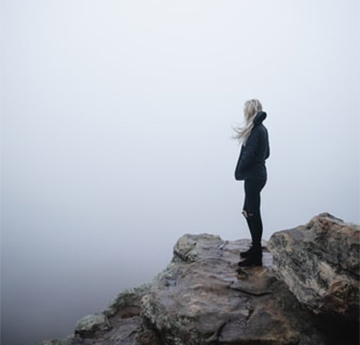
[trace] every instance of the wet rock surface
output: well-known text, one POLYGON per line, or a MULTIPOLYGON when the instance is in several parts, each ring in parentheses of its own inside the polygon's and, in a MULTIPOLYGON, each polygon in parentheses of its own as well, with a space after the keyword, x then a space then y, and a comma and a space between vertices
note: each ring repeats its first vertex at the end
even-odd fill
MULTIPOLYGON (((316 315, 290 289, 287 282, 278 271, 282 255, 279 249, 281 245, 297 245, 296 241, 287 243, 272 239, 271 248, 274 254, 274 265, 273 257, 264 244, 263 266, 238 269, 239 252, 247 249, 250 243, 246 240, 226 241, 217 236, 207 234, 195 235, 188 234, 180 238, 175 245, 172 262, 151 282, 143 286, 122 292, 111 302, 109 307, 101 313, 86 317, 79 321, 74 333, 64 340, 43 343, 42 345, 78 345, 82 344, 105 345, 216 345, 266 344, 271 345, 356 345, 359 340, 353 324, 337 324, 337 328, 333 327, 332 319, 323 318, 329 314, 316 315)), ((358 268, 355 258, 346 267, 358 268)), ((301 237, 298 230, 294 237, 301 237)))

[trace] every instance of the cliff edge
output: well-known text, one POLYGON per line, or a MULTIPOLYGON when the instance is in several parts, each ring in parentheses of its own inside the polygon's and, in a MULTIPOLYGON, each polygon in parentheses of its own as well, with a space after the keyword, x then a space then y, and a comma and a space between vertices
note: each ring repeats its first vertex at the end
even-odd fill
POLYGON ((359 343, 360 226, 346 223, 328 214, 319 214, 306 225, 274 233, 268 244, 264 243, 264 265, 260 267, 244 268, 238 271, 239 252, 248 249, 248 240, 226 241, 217 236, 208 234, 194 235, 187 234, 180 238, 174 247, 173 260, 151 283, 120 293, 103 312, 80 319, 73 333, 63 340, 44 341, 40 345, 210 345, 240 345, 244 344, 289 345, 354 345, 359 343))

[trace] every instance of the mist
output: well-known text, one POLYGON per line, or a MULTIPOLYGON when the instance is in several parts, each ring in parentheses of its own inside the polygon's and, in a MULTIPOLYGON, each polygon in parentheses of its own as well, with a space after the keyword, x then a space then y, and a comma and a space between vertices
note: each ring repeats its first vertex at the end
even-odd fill
POLYGON ((360 105, 359 2, 355 0, 270 1, 264 0, 100 1, 90 0, 2 0, 1 6, 1 343, 5 345, 29 344, 46 339, 62 338, 72 332, 79 317, 105 309, 112 298, 122 290, 147 282, 163 269, 171 259, 173 246, 184 233, 212 233, 228 240, 249 238, 248 228, 241 214, 244 196, 242 183, 234 180, 234 170, 241 146, 232 138, 233 127, 242 123, 244 101, 259 98, 268 116, 264 124, 269 130, 271 155, 267 162, 268 181, 262 193, 262 212, 265 241, 275 232, 304 224, 317 214, 327 212, 348 222, 359 223, 360 105))

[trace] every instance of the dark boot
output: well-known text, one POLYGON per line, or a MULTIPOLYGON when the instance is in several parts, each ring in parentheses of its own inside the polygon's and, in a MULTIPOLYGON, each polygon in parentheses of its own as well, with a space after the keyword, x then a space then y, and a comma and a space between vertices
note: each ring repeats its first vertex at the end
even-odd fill
POLYGON ((252 245, 248 250, 244 252, 240 252, 240 256, 241 258, 245 258, 249 257, 254 250, 254 248, 252 245))
POLYGON ((261 246, 254 246, 250 248, 251 250, 247 256, 245 260, 239 262, 237 266, 241 267, 262 266, 262 250, 261 246))

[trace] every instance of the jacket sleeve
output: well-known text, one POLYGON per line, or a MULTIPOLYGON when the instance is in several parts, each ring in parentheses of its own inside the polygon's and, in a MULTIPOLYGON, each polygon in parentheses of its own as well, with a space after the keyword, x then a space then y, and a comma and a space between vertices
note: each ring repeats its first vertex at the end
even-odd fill
POLYGON ((237 168, 239 172, 243 172, 245 171, 253 164, 255 157, 257 146, 257 144, 259 140, 259 135, 258 131, 253 131, 249 137, 246 143, 246 147, 245 147, 240 159, 238 163, 238 167, 237 168))
POLYGON ((267 145, 267 149, 265 159, 268 159, 270 155, 270 149, 269 145, 267 145))

